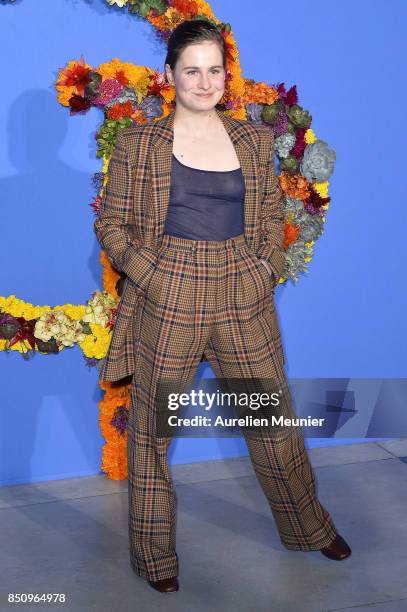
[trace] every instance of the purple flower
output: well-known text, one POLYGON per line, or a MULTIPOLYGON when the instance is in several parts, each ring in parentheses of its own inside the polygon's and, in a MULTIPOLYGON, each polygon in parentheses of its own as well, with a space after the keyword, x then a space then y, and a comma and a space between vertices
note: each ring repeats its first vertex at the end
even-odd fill
POLYGON ((263 106, 262 104, 254 103, 250 103, 246 104, 246 110, 249 122, 250 121, 256 123, 262 123, 261 114, 261 113, 263 106))
POLYGON ((288 124, 288 118, 286 113, 282 110, 278 112, 278 118, 274 126, 274 133, 276 137, 286 133, 288 124))
POLYGON ((7 313, 0 313, 0 325, 3 325, 12 323, 16 321, 16 319, 11 315, 7 313))
POLYGON ((157 96, 146 96, 143 100, 140 105, 140 109, 141 109, 148 120, 162 115, 162 99, 157 96))
POLYGON ((93 104, 101 106, 105 106, 123 90, 123 86, 114 78, 109 78, 102 82, 99 88, 98 94, 92 101, 93 104))
POLYGON ((102 172, 97 172, 93 174, 91 178, 91 182, 94 188, 98 191, 99 191, 102 185, 103 178, 104 176, 102 172))
POLYGON ((128 417, 128 413, 127 409, 123 406, 118 406, 115 411, 115 413, 111 421, 111 425, 116 428, 120 435, 123 435, 127 428, 128 417))

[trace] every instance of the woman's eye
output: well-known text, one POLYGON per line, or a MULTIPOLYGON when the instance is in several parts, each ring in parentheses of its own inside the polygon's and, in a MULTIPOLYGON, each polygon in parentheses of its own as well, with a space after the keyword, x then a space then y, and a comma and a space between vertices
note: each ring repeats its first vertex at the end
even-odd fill
MULTIPOLYGON (((198 71, 192 70, 194 71, 189 71, 188 70, 187 75, 191 75, 196 73, 198 71)), ((219 74, 220 72, 221 71, 217 69, 212 71, 210 71, 214 74, 219 74)))

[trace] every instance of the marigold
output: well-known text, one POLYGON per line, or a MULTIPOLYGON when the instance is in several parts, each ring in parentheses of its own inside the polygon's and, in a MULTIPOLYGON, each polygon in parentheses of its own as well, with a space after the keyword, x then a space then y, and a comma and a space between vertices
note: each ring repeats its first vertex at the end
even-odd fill
POLYGON ((140 90, 143 95, 147 95, 147 88, 150 78, 149 71, 146 67, 132 64, 127 62, 123 62, 118 58, 114 58, 109 62, 101 64, 96 68, 96 72, 100 73, 103 81, 110 78, 114 78, 123 85, 132 87, 140 90))
POLYGON ((263 82, 257 83, 253 80, 249 79, 244 79, 244 84, 245 90, 244 95, 245 103, 254 103, 272 105, 279 98, 277 90, 263 82))
POLYGON ((306 144, 310 144, 314 143, 317 139, 312 129, 313 128, 308 128, 305 133, 304 136, 304 137, 306 144))
POLYGON ((125 103, 121 103, 115 104, 110 107, 107 112, 107 118, 114 120, 119 120, 125 117, 131 117, 133 112, 131 100, 127 100, 125 103))
POLYGON ((100 359, 105 358, 110 343, 111 333, 108 329, 96 324, 89 323, 92 333, 85 336, 84 340, 79 343, 85 356, 100 359))
MULTIPOLYGON (((313 183, 313 187, 322 198, 327 198, 328 196, 328 187, 329 183, 330 182, 327 181, 320 183, 313 183)), ((328 208, 329 204, 329 203, 325 205, 324 204, 323 208, 328 208)))
POLYGON ((309 197, 311 192, 309 184, 307 180, 304 176, 300 175, 291 175, 283 171, 279 176, 280 185, 284 193, 293 198, 303 200, 309 197))
POLYGON ((82 320, 86 310, 86 306, 84 305, 77 305, 67 304, 63 305, 54 307, 63 310, 67 316, 73 320, 82 320))

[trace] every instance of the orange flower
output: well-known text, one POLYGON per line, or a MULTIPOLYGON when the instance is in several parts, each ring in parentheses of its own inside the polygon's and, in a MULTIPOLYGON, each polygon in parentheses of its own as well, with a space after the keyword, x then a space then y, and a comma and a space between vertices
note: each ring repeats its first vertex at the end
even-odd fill
POLYGON ((171 7, 175 9, 182 15, 183 19, 182 20, 195 18, 199 12, 199 8, 197 3, 193 0, 172 0, 171 7))
POLYGON ((103 286, 105 290, 115 298, 119 297, 116 290, 115 286, 118 279, 120 275, 116 272, 114 270, 104 250, 101 250, 100 257, 100 262, 103 268, 103 286))
POLYGON ((117 70, 115 74, 115 78, 118 82, 124 86, 125 86, 129 84, 129 80, 124 71, 125 70, 117 70))
POLYGON ((289 222, 287 223, 286 221, 284 229, 284 243, 283 245, 285 250, 287 250, 289 246, 297 240, 300 232, 300 227, 296 225, 289 222))
POLYGON ((127 475, 127 431, 123 436, 112 424, 112 419, 118 406, 124 406, 128 411, 130 404, 129 385, 125 385, 114 387, 110 383, 102 382, 101 385, 105 392, 104 398, 99 404, 99 421, 102 434, 106 441, 102 449, 102 458, 101 469, 106 473, 108 477, 114 480, 124 480, 127 475))
POLYGON ((156 17, 152 15, 151 9, 147 15, 147 19, 157 30, 162 31, 165 29, 166 25, 162 15, 156 17))
POLYGON ((124 117, 131 117, 133 112, 132 105, 130 99, 124 103, 115 104, 108 109, 107 114, 107 118, 114 120, 119 120, 124 117))
POLYGON ((133 121, 139 125, 146 123, 148 121, 145 116, 142 110, 141 109, 137 109, 133 112, 132 112, 130 116, 133 121))
POLYGON ((245 85, 245 103, 251 103, 266 104, 270 105, 274 103, 278 98, 278 93, 276 89, 268 86, 265 82, 256 83, 253 79, 244 79, 245 85))
POLYGON ((147 20, 155 27, 161 31, 166 30, 172 31, 176 26, 182 22, 187 18, 183 15, 174 7, 169 7, 162 15, 155 17, 150 10, 147 16, 147 20))
POLYGON ((82 54, 79 62, 70 62, 67 69, 61 69, 59 74, 62 75, 56 83, 56 86, 65 87, 75 87, 76 92, 83 97, 85 87, 90 81, 89 73, 91 72, 91 67, 86 64, 82 54))
POLYGON ((227 63, 234 63, 237 58, 238 54, 237 49, 232 36, 232 32, 231 31, 227 34, 226 35, 224 31, 221 31, 221 34, 225 41, 226 47, 226 55, 227 63))
POLYGON ((284 171, 279 175, 279 179, 282 190, 288 195, 293 198, 301 200, 308 198, 311 192, 309 183, 304 176, 300 175, 291 175, 284 171))

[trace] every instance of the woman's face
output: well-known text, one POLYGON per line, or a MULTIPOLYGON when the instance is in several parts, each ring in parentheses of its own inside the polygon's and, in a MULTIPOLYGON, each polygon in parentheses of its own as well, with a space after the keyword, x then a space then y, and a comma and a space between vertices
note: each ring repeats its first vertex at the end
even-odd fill
POLYGON ((225 71, 223 67, 221 50, 216 42, 204 41, 202 43, 189 45, 182 51, 177 61, 174 71, 171 71, 169 64, 165 66, 168 82, 175 86, 177 106, 183 106, 191 110, 210 110, 219 102, 223 95, 225 83, 225 71), (204 96, 201 94, 209 94, 204 96))

